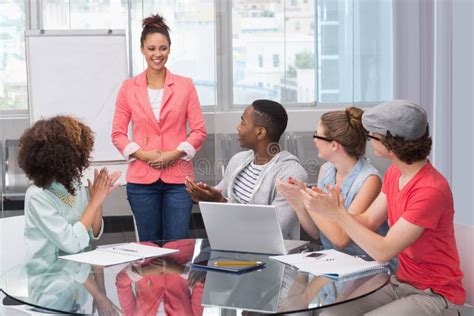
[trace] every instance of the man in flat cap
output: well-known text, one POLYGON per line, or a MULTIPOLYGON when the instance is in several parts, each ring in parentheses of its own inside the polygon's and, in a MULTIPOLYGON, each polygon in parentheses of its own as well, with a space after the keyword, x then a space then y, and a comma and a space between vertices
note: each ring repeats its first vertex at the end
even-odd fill
POLYGON ((327 194, 309 190, 303 191, 304 202, 307 209, 337 222, 351 238, 355 242, 375 260, 387 261, 398 255, 399 263, 397 273, 391 276, 389 283, 377 292, 358 300, 330 308, 322 314, 333 315, 449 315, 457 315, 465 301, 465 291, 462 285, 462 273, 454 235, 453 218, 454 213, 452 192, 444 176, 434 168, 427 158, 431 149, 432 141, 430 136, 426 113, 422 107, 410 101, 396 100, 378 105, 363 113, 362 122, 371 140, 376 155, 394 162, 385 173, 381 193, 368 209, 359 216, 352 215, 345 210, 339 187, 330 188, 327 194), (376 227, 388 218, 390 228, 386 236, 381 236, 366 227, 376 227))

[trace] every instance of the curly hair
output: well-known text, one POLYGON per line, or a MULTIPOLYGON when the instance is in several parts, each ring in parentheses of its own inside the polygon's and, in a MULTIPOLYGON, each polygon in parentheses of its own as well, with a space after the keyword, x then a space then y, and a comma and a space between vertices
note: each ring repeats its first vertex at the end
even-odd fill
POLYGON ((325 136, 340 143, 344 150, 349 156, 357 158, 357 159, 361 157, 365 154, 367 138, 365 130, 362 125, 362 120, 363 110, 356 107, 349 107, 344 110, 342 110, 327 112, 322 115, 320 120, 325 130, 325 136))
POLYGON ((382 143, 386 148, 394 153, 398 159, 405 163, 409 164, 426 159, 429 155, 431 150, 432 144, 432 140, 429 134, 429 126, 427 126, 425 133, 421 138, 414 140, 407 141, 402 137, 394 136, 389 132, 387 132, 387 135, 382 138, 382 143))
POLYGON ((163 17, 158 14, 152 15, 142 20, 142 32, 140 38, 140 44, 143 49, 145 39, 149 34, 154 33, 159 33, 163 35, 167 38, 169 45, 171 45, 171 41, 169 33, 170 29, 166 23, 163 17))
POLYGON ((82 175, 83 170, 89 166, 94 140, 94 136, 92 130, 87 126, 70 116, 56 116, 51 118, 37 121, 34 125, 26 130, 20 138, 20 145, 18 161, 20 166, 24 171, 29 179, 38 187, 44 188, 52 184, 53 181, 60 183, 65 187, 70 194, 75 195, 75 190, 74 185, 79 182, 82 175))

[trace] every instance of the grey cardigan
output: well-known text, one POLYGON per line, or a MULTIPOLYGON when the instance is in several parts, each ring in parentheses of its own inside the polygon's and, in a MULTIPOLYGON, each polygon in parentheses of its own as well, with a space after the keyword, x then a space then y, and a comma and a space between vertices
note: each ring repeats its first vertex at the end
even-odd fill
MULTIPOLYGON (((300 233, 300 226, 296 215, 286 200, 276 192, 276 179, 287 180, 289 176, 307 182, 307 173, 301 165, 297 157, 286 151, 281 151, 270 160, 265 166, 255 186, 251 195, 250 204, 265 205, 272 205, 276 206, 278 216, 284 239, 291 239, 298 240, 300 233)), ((235 203, 240 203, 233 193, 233 184, 237 175, 243 169, 254 160, 254 152, 251 150, 236 153, 231 159, 225 171, 224 176, 216 188, 222 190, 223 195, 227 198, 228 202, 235 203)))

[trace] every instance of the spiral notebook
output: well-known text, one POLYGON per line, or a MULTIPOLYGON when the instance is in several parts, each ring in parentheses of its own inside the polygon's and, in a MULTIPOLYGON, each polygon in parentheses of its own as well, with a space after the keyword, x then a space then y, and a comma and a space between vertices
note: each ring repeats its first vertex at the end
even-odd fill
POLYGON ((59 258, 78 262, 101 266, 108 266, 140 260, 143 260, 149 258, 163 256, 178 252, 179 250, 175 249, 163 248, 136 243, 128 243, 110 247, 97 248, 96 250, 69 255, 60 256, 59 258))
POLYGON ((314 275, 323 275, 334 278, 345 278, 351 276, 355 276, 358 274, 381 269, 385 269, 389 262, 367 261, 357 256, 353 256, 331 249, 329 250, 317 251, 325 255, 317 258, 311 257, 311 253, 304 253, 281 256, 272 256, 270 258, 284 263, 296 268, 300 271, 310 273, 314 275))

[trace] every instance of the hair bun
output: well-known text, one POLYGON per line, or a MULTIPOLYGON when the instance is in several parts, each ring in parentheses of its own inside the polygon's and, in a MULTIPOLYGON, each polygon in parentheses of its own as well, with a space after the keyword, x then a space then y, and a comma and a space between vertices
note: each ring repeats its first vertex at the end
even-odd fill
POLYGON ((356 129, 362 128, 362 120, 363 110, 359 108, 355 107, 349 107, 345 109, 345 112, 348 118, 348 120, 350 124, 353 128, 358 128, 356 129))
POLYGON ((164 28, 168 30, 169 28, 166 24, 164 18, 158 14, 154 15, 152 15, 144 19, 143 18, 142 27, 144 28, 149 27, 156 28, 161 29, 159 28, 164 28))

